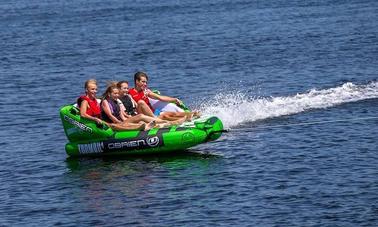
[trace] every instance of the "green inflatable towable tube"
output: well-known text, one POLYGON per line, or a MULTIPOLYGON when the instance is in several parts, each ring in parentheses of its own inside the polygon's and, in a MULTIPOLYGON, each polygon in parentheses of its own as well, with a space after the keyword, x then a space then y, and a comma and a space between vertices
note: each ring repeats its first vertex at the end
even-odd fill
POLYGON ((156 154, 184 150, 193 146, 218 139, 221 135, 223 131, 223 125, 220 119, 215 116, 203 116, 178 126, 173 126, 165 128, 156 128, 146 131, 140 131, 136 130, 130 131, 114 131, 105 124, 101 125, 96 124, 96 122, 80 117, 80 112, 78 108, 73 105, 65 105, 60 110, 60 115, 65 133, 69 141, 65 146, 66 152, 69 156, 128 155, 151 154, 156 154))

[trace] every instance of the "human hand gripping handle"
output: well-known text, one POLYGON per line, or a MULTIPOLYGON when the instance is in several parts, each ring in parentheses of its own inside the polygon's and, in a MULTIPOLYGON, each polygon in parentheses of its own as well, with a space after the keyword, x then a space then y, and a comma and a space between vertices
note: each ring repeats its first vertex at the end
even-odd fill
POLYGON ((94 120, 96 121, 96 124, 98 128, 106 130, 109 126, 108 123, 104 121, 99 118, 95 118, 94 120))
POLYGON ((99 125, 103 123, 104 122, 100 119, 96 117, 93 119, 95 120, 98 125, 99 123, 99 125))
POLYGON ((183 104, 182 101, 177 98, 176 97, 174 101, 177 106, 181 106, 183 104))

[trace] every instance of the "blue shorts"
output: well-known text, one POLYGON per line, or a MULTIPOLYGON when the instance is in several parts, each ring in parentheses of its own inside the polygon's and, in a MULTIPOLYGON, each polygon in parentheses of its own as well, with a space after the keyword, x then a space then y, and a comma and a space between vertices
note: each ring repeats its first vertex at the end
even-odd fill
POLYGON ((155 116, 159 116, 159 115, 161 111, 161 109, 155 109, 154 114, 155 116))

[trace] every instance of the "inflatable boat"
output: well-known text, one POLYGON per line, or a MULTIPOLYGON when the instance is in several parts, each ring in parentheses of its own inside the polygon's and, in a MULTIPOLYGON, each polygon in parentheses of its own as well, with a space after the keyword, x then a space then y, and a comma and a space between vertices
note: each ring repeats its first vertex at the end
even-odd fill
POLYGON ((66 152, 69 156, 127 155, 152 154, 164 153, 183 150, 205 142, 213 141, 219 138, 223 131, 223 125, 220 119, 215 116, 204 116, 194 119, 190 122, 186 122, 181 125, 164 128, 156 128, 146 131, 116 131, 104 124, 99 125, 93 121, 80 117, 80 110, 74 105, 66 105, 60 109, 60 115, 65 133, 69 141, 65 146, 66 152))

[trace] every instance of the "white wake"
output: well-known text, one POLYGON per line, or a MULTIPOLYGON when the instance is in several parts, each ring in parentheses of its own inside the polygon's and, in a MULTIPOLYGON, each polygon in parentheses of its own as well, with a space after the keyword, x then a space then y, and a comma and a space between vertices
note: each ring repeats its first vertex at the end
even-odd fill
POLYGON ((371 82, 365 85, 356 85, 350 82, 338 87, 321 90, 313 89, 306 93, 286 97, 252 98, 242 93, 224 94, 219 94, 212 99, 200 105, 201 112, 205 115, 217 115, 223 122, 225 128, 231 128, 244 123, 287 115, 295 114, 312 109, 326 108, 350 102, 354 102, 362 100, 378 98, 378 82, 371 82))

